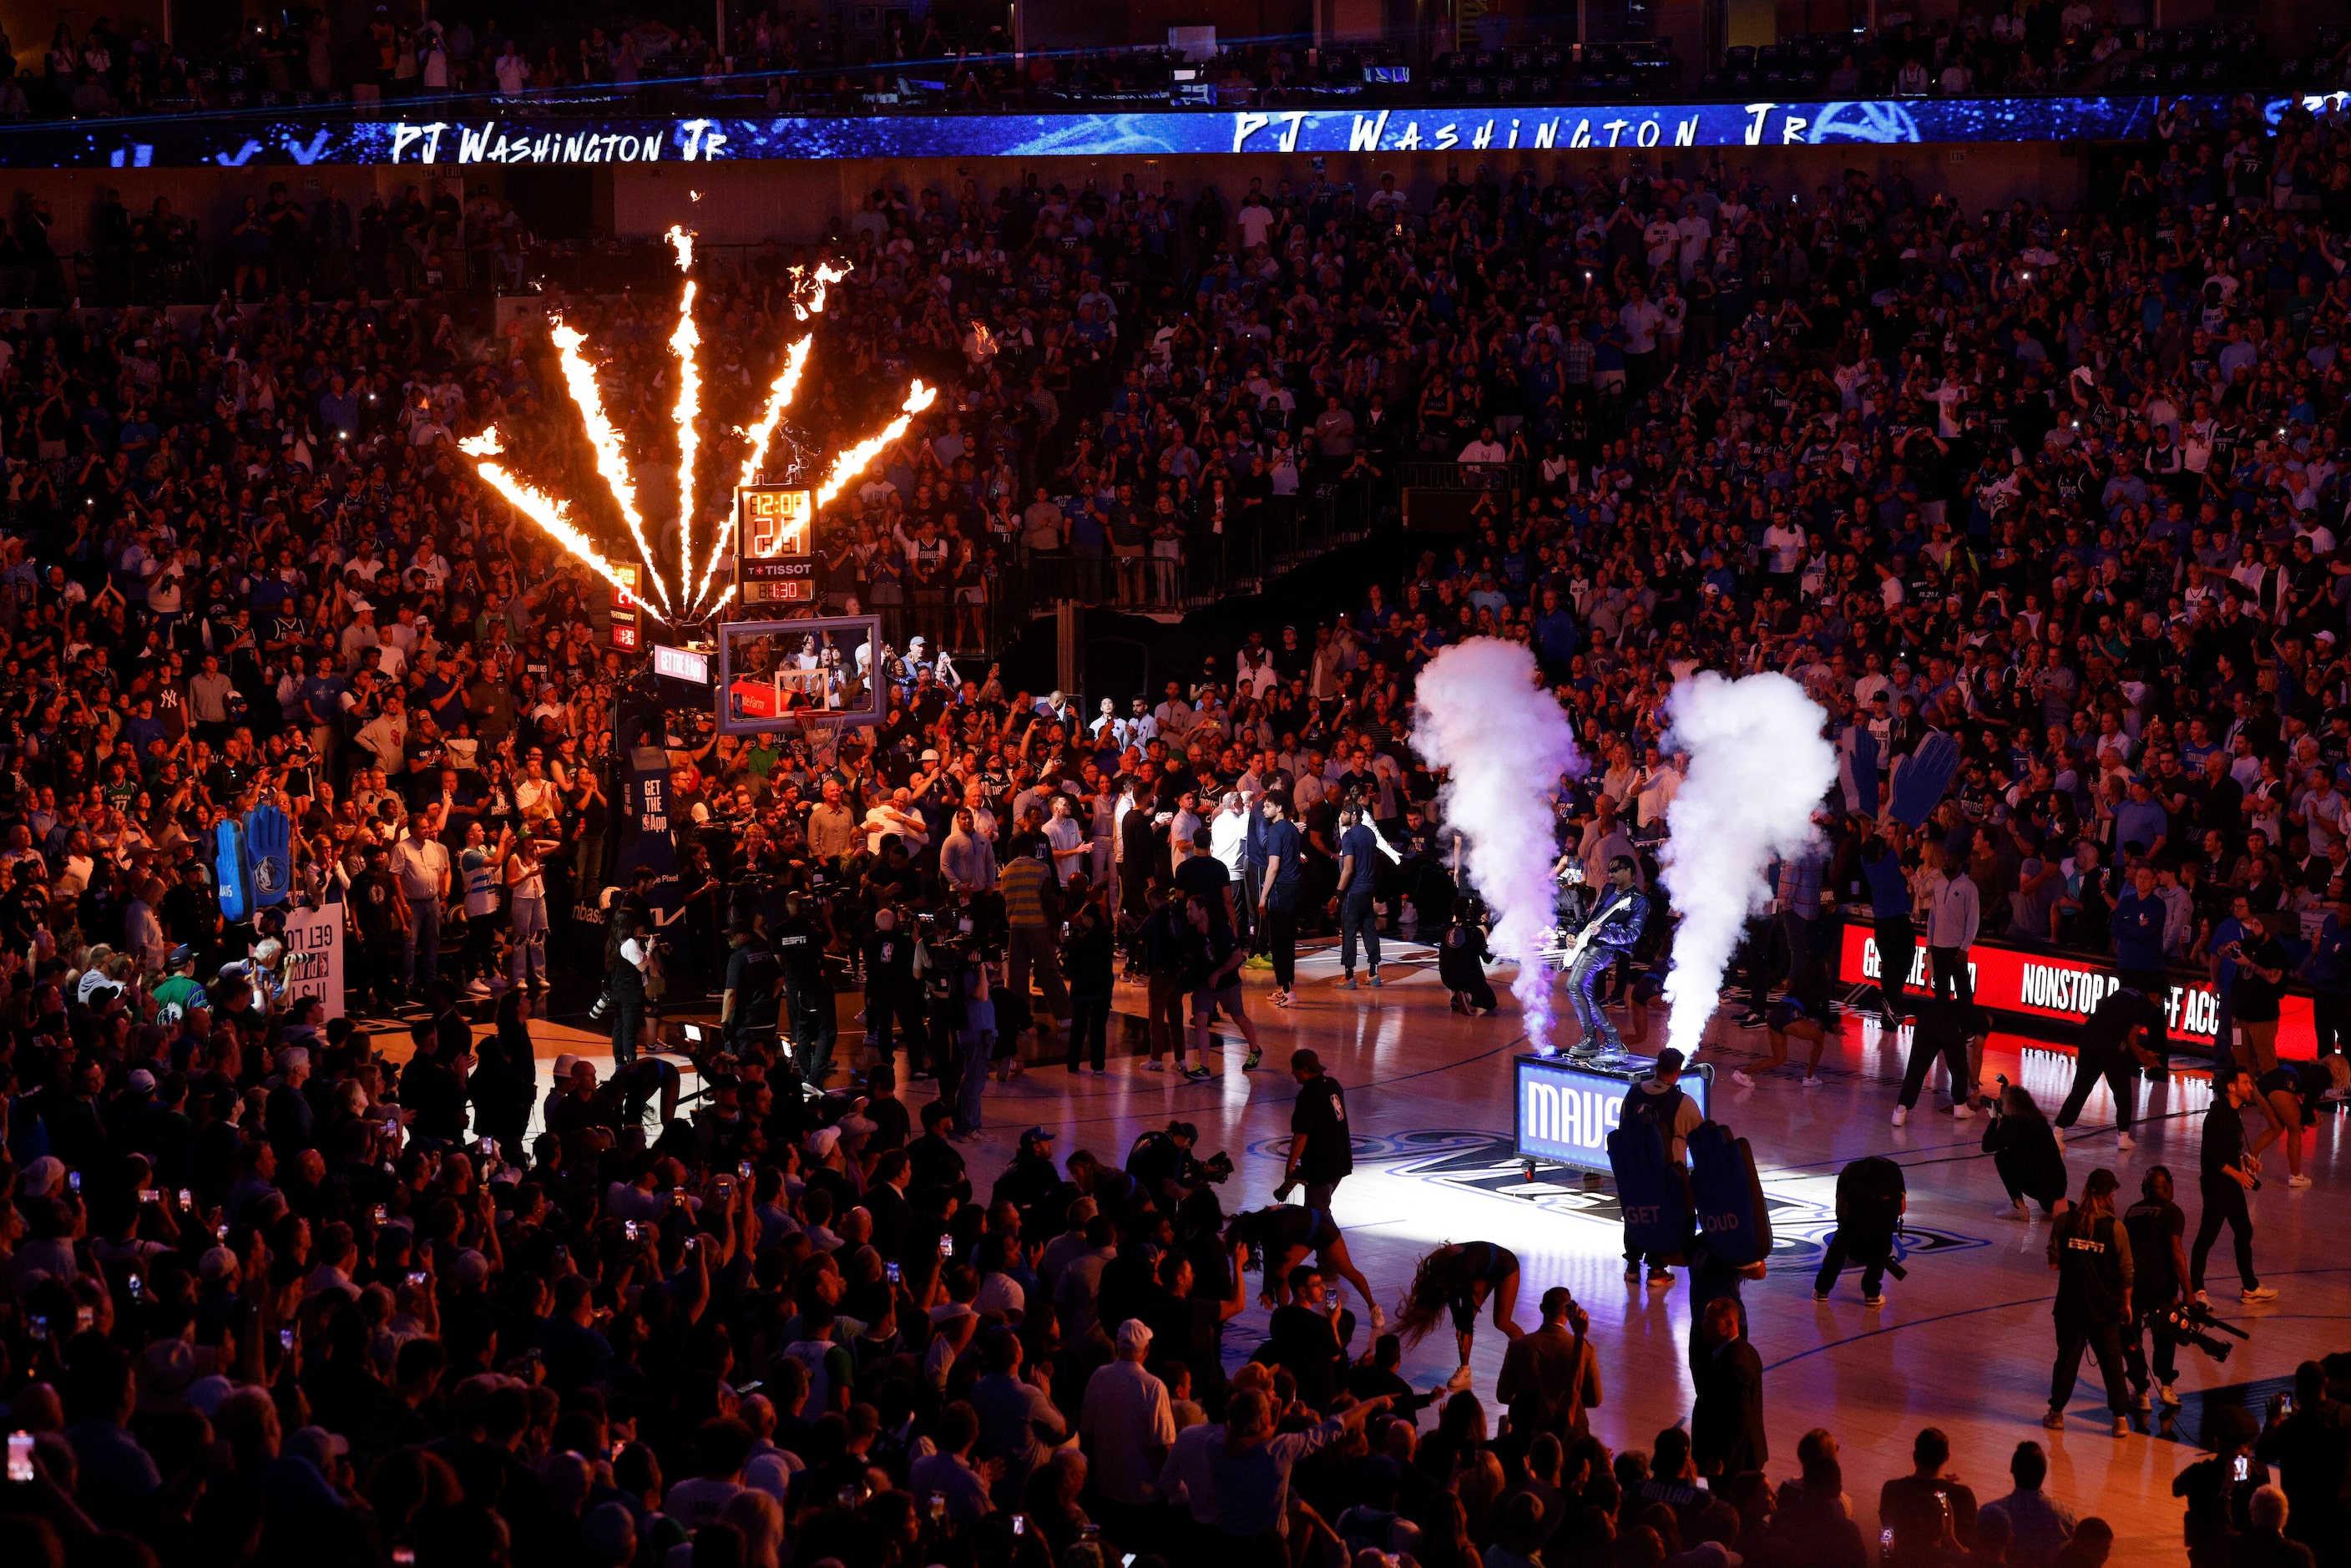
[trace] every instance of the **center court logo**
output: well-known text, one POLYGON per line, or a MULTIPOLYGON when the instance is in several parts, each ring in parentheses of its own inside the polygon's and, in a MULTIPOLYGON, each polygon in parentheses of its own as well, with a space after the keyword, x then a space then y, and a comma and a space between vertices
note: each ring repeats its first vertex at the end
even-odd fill
MULTIPOLYGON (((1487 1129, 1426 1128, 1385 1136, 1357 1133, 1351 1143, 1359 1176, 1432 1184, 1447 1191, 1444 1214, 1454 1220, 1466 1213, 1459 1199, 1485 1197, 1510 1201, 1551 1218, 1606 1228, 1606 1249, 1613 1251, 1627 1216, 1611 1184, 1604 1178, 1586 1183, 1544 1169, 1531 1182, 1510 1134, 1487 1129)), ((1771 1211, 1774 1264, 1813 1268, 1838 1224, 1826 1199, 1830 1182, 1775 1181, 1765 1192, 1771 1211)), ((1905 1223, 1901 1240, 1909 1255, 1965 1250, 1986 1245, 1984 1239, 1905 1223)), ((1287 1157, 1289 1140, 1286 1135, 1250 1145, 1249 1154, 1277 1168, 1287 1157)), ((2063 1069, 2070 1079, 2071 1058, 2050 1055, 2039 1069, 2046 1076, 2063 1069)), ((1573 1251, 1584 1243, 1563 1234, 1550 1244, 1573 1251)), ((1602 1139, 1615 1122, 1610 1117, 1602 1127, 1602 1139)))

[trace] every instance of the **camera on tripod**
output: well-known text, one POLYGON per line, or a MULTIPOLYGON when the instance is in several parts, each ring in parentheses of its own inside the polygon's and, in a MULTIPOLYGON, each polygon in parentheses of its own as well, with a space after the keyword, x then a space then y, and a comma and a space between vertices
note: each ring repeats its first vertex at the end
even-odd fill
POLYGON ((2235 1346, 2208 1331, 2217 1331, 2238 1341, 2249 1341, 2249 1333, 2216 1317, 2209 1306, 2192 1301, 2171 1303, 2157 1312, 2150 1324, 2156 1333, 2174 1344, 2189 1344, 2215 1362, 2225 1362, 2235 1346))
POLYGON ((1007 958, 1007 946, 991 932, 962 929, 963 918, 952 914, 944 917, 925 911, 914 917, 917 939, 931 952, 935 967, 944 973, 955 974, 971 964, 1002 964, 1007 958))
POLYGON ((1185 1187, 1222 1184, 1230 1178, 1236 1167, 1228 1153, 1220 1150, 1202 1161, 1176 1139, 1180 1135, 1187 1144, 1196 1138, 1196 1130, 1190 1123, 1171 1122, 1166 1129, 1145 1131, 1134 1141, 1124 1169, 1153 1193, 1160 1192, 1162 1182, 1171 1180, 1185 1187))

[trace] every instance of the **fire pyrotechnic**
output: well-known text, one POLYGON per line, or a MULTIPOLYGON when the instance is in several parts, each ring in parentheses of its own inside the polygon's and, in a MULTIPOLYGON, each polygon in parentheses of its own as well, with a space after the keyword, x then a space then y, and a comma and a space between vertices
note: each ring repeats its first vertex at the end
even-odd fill
MULTIPOLYGON (((697 574, 695 566, 695 517, 699 505, 703 440, 694 235, 675 225, 666 235, 684 277, 676 327, 668 342, 680 371, 674 417, 677 434, 677 559, 669 564, 656 559, 620 433, 607 415, 585 336, 559 319, 550 324, 563 382, 593 453, 596 472, 627 528, 643 567, 644 587, 632 595, 657 622, 690 624, 716 615, 734 595, 731 586, 713 598, 712 580, 733 536, 733 491, 728 490, 711 521, 711 544, 697 574)), ((567 500, 551 496, 495 460, 503 450, 495 426, 457 444, 483 480, 572 555, 623 591, 629 591, 617 568, 580 527, 567 500)), ((747 441, 737 484, 755 484, 764 458, 797 392, 813 342, 806 333, 789 344, 758 422, 734 433, 747 441)), ((907 431, 913 418, 935 402, 936 391, 913 382, 899 415, 879 432, 837 455, 814 499, 820 510, 907 431)), ((845 280, 847 273, 827 264, 792 272, 809 293, 792 308, 799 320, 823 310, 827 286, 845 280)))

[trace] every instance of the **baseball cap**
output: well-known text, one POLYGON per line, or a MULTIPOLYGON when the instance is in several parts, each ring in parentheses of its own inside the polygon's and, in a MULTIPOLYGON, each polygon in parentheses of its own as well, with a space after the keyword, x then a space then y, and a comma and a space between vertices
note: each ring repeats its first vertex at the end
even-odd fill
POLYGON ((1047 1143, 1052 1141, 1054 1135, 1052 1132, 1040 1125, 1032 1125, 1021 1134, 1020 1142, 1023 1145, 1032 1143, 1047 1143))
POLYGON ((1117 1346, 1122 1353, 1137 1350, 1146 1351, 1155 1337, 1149 1327, 1137 1319, 1128 1319, 1120 1325, 1116 1336, 1117 1346))
POLYGON ((152 1414, 176 1408, 185 1398, 188 1390, 199 1376, 194 1346, 177 1337, 150 1343, 135 1364, 139 1408, 152 1414))

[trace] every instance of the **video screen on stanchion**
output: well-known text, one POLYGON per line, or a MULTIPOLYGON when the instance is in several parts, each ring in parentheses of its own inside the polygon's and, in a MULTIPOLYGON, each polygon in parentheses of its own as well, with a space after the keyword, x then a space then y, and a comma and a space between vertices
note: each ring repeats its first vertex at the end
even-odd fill
POLYGON ((723 733, 743 735, 797 728, 804 725, 878 724, 883 717, 883 699, 872 670, 880 647, 880 621, 871 617, 722 623, 719 627, 720 675, 717 716, 723 733))

